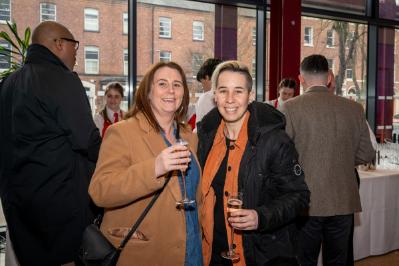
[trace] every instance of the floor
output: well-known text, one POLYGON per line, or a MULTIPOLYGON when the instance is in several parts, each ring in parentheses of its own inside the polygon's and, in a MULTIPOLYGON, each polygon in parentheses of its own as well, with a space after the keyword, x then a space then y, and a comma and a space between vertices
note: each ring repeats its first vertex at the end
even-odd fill
POLYGON ((399 266, 399 250, 397 250, 387 254, 379 256, 374 256, 363 259, 356 262, 355 261, 355 266, 399 266))
MULTIPOLYGON (((369 257, 356 262, 355 262, 354 266, 399 266, 399 250, 397 250, 384 255, 378 256, 369 257)), ((0 249, 0 266, 5 266, 5 254, 0 249)))

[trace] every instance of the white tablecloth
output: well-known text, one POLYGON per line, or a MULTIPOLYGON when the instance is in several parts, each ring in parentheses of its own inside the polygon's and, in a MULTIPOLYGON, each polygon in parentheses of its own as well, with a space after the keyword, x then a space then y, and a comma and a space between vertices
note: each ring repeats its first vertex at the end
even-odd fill
POLYGON ((378 170, 364 172, 363 170, 359 172, 361 180, 360 187, 360 194, 362 206, 362 213, 355 213, 354 246, 354 256, 355 260, 361 259, 373 255, 380 255, 399 248, 399 170, 392 170, 376 169, 378 170))

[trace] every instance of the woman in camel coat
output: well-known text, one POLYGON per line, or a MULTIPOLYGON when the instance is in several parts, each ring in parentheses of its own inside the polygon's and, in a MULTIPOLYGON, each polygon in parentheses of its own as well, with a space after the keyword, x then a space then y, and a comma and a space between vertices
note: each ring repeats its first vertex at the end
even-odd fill
POLYGON ((196 204, 179 208, 175 203, 183 198, 182 178, 178 170, 186 170, 187 196, 195 200, 200 173, 196 157, 197 138, 182 122, 186 114, 189 100, 187 84, 181 67, 172 62, 156 64, 144 77, 137 92, 135 106, 126 116, 126 120, 109 127, 102 144, 96 170, 89 188, 89 193, 96 204, 105 209, 101 230, 114 245, 118 246, 133 224, 148 204, 155 192, 162 188, 167 178, 172 178, 133 236, 122 251, 117 265, 202 265, 201 240, 198 218, 198 199, 196 204), (188 141, 188 148, 181 145, 175 145, 177 128, 179 127, 180 137, 188 141))

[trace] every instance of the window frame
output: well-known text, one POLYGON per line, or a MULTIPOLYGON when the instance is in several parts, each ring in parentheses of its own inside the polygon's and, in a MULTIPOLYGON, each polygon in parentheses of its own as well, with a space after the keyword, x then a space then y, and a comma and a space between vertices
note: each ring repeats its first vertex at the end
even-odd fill
POLYGON ((123 49, 123 72, 124 76, 127 76, 128 74, 128 66, 129 58, 128 49, 126 48, 127 49, 123 49), (128 60, 125 60, 126 59, 128 60))
POLYGON ((309 26, 305 26, 304 29, 304 46, 305 46, 313 47, 314 43, 313 45, 313 36, 314 32, 313 27, 309 26), (310 29, 310 33, 308 34, 309 38, 310 39, 308 43, 306 42, 305 42, 307 34, 306 33, 306 29, 310 29))
POLYGON ((204 35, 205 25, 203 21, 194 20, 192 23, 192 39, 195 41, 204 41, 204 35), (200 26, 201 30, 199 33, 195 31, 199 28, 195 28, 200 26), (197 23, 199 25, 194 25, 197 23), (200 37, 195 37, 198 36, 200 37))
POLYGON ((122 17, 122 33, 125 35, 129 34, 128 33, 128 14, 127 12, 123 12, 122 17))
POLYGON ((334 30, 330 29, 328 31, 327 29, 326 36, 326 47, 329 48, 334 48, 335 46, 334 30), (328 35, 331 34, 331 36, 328 35), (330 41, 331 43, 331 44, 329 43, 330 41))
POLYGON ((158 33, 159 38, 171 39, 172 37, 172 19, 168 17, 160 16, 159 19, 159 35, 158 33), (165 26, 160 24, 162 23, 166 23, 169 24, 168 27, 169 28, 165 30, 163 27, 165 26))
POLYGON ((159 62, 168 62, 172 61, 172 52, 170 51, 163 50, 159 52, 159 62), (167 58, 162 56, 163 53, 168 53, 169 55, 169 59, 167 61, 164 59, 162 58, 167 58))
POLYGON ((10 22, 12 19, 12 15, 11 13, 12 9, 12 5, 11 0, 8 0, 8 11, 7 9, 3 9, 1 8, 2 6, 0 5, 0 15, 3 12, 8 12, 8 20, 1 19, 0 20, 0 24, 5 24, 8 22, 6 21, 10 22))
MULTIPOLYGON (((4 47, 8 49, 12 50, 12 48, 10 44, 8 42, 4 41, 0 41, 0 46, 4 47)), ((8 56, 8 66, 9 64, 8 68, 1 68, 0 66, 0 72, 6 71, 6 70, 10 69, 11 65, 11 58, 12 57, 8 56)), ((0 54, 0 58, 1 58, 5 57, 3 58, 7 59, 7 55, 0 54)), ((12 52, 9 52, 9 56, 11 53, 12 52)))
POLYGON ((84 49, 84 66, 85 74, 99 74, 100 72, 100 52, 99 47, 95 46, 85 46, 84 49), (97 67, 97 71, 88 71, 88 63, 96 61, 97 67), (86 58, 87 54, 86 53, 89 52, 97 52, 97 59, 88 59, 86 58))
POLYGON ((191 56, 191 63, 193 78, 196 78, 198 72, 205 60, 205 55, 201 53, 192 53, 191 56), (200 62, 200 64, 196 64, 199 62, 200 62))
POLYGON ((99 32, 100 30, 99 14, 99 10, 94 8, 84 8, 84 31, 93 32, 99 32), (88 19, 86 16, 88 15, 92 15, 92 16, 96 15, 96 19, 92 18, 88 19), (95 25, 95 27, 91 27, 94 25, 95 25), (91 14, 89 13, 92 12, 91 14))
POLYGON ((47 21, 57 21, 57 5, 54 3, 45 2, 41 2, 40 5, 40 22, 47 21), (44 14, 43 11, 43 5, 50 5, 54 6, 54 14, 44 14), (52 20, 45 20, 43 19, 43 15, 49 16, 52 15, 54 16, 54 19, 52 20))

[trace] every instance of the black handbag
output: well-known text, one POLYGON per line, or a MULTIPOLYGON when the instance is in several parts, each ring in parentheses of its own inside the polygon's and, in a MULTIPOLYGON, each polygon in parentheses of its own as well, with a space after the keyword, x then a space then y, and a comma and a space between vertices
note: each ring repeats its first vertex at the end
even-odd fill
POLYGON ((124 247, 134 233, 153 205, 169 181, 171 177, 167 177, 164 186, 155 194, 150 202, 134 224, 129 232, 118 247, 114 247, 112 243, 105 237, 96 224, 91 224, 87 226, 83 234, 82 242, 79 253, 80 260, 82 261, 85 266, 114 266, 116 265, 121 252, 124 247))

